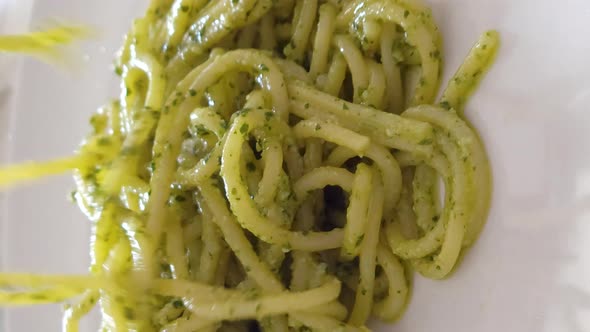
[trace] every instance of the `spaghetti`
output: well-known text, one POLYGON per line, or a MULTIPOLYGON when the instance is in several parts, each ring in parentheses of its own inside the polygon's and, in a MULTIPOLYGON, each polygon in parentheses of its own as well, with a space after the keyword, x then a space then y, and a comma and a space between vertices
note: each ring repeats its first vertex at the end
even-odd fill
POLYGON ((99 110, 91 119, 92 131, 74 158, 12 166, 0 170, 0 186, 72 170, 78 187, 73 198, 92 222, 91 263, 89 276, 53 276, 0 273, 0 305, 21 305, 69 301, 64 314, 64 331, 78 331, 78 321, 99 302, 105 331, 310 331, 364 331, 371 315, 390 322, 399 318, 408 302, 411 269, 433 280, 447 277, 456 266, 459 256, 473 243, 485 222, 490 198, 490 171, 482 142, 463 117, 463 108, 469 96, 493 60, 499 41, 496 31, 484 33, 436 103, 442 60, 442 41, 429 9, 418 0, 320 1, 316 0, 153 0, 145 16, 135 20, 117 59, 116 71, 121 77, 121 97, 99 110), (444 183, 444 198, 439 202, 439 182, 444 183))

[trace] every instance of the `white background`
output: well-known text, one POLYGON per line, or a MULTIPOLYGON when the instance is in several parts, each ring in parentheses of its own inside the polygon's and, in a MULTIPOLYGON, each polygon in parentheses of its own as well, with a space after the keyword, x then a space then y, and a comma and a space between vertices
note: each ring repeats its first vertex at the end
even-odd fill
MULTIPOLYGON (((590 108, 590 0, 430 0, 445 41, 445 77, 451 75, 480 33, 489 28, 499 29, 503 40, 497 62, 468 106, 467 114, 479 130, 490 154, 494 176, 494 193, 491 214, 482 236, 450 280, 436 282, 416 277, 412 301, 404 318, 395 325, 383 326, 377 331, 494 332, 498 331, 533 332, 590 331, 590 108)), ((82 22, 96 27, 100 34, 95 40, 84 43, 75 65, 65 71, 31 60, 0 55, 0 161, 42 160, 70 155, 89 128, 87 122, 91 112, 117 94, 117 83, 110 64, 133 17, 142 14, 146 1, 0 0, 0 33, 16 32, 47 26, 56 19, 68 22, 82 22)), ((25 271, 51 273, 85 273, 88 262, 89 224, 66 198, 72 187, 72 181, 65 175, 12 191, 0 200, 0 263, 4 271, 25 271)), ((60 306, 41 306, 36 308, 10 309, 5 318, 5 332, 60 331, 60 306)), ((81 330, 92 331, 96 323, 88 320, 81 330)))

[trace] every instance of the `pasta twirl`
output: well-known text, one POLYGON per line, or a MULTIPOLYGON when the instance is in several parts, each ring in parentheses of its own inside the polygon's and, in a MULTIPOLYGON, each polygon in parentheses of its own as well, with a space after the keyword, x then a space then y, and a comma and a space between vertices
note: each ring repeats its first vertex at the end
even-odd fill
POLYGON ((78 331, 79 320, 98 303, 103 316, 102 330, 109 331, 366 331, 370 317, 391 321, 398 319, 409 302, 411 269, 429 278, 440 279, 450 276, 461 254, 475 241, 485 222, 490 198, 491 175, 484 146, 463 116, 466 101, 493 60, 500 41, 495 31, 484 32, 437 102, 442 62, 442 41, 429 9, 419 0, 326 1, 260 0, 153 0, 145 16, 135 21, 117 58, 117 72, 121 77, 121 95, 91 117, 92 131, 75 156, 44 163, 29 163, 0 169, 0 186, 6 187, 44 176, 73 171, 77 187, 73 197, 92 223, 91 264, 88 276, 59 276, 0 273, 0 304, 10 306, 68 301, 63 319, 64 331, 78 331), (444 184, 444 197, 439 199, 439 182, 444 184))

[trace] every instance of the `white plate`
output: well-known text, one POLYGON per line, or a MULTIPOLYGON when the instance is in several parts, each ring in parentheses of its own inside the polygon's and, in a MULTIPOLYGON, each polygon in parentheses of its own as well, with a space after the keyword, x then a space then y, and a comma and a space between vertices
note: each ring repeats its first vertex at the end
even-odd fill
MULTIPOLYGON (((452 74, 480 32, 493 27, 500 31, 503 42, 496 64, 468 106, 467 113, 481 133, 490 155, 494 174, 494 193, 491 214, 482 236, 450 280, 435 282, 417 277, 409 310, 400 322, 377 331, 495 332, 500 331, 536 332, 568 331, 577 332, 590 331, 590 158, 590 10, 588 0, 430 0, 445 40, 446 77, 452 74)), ((84 45, 85 60, 80 68, 67 73, 27 59, 16 80, 6 70, 15 71, 14 58, 0 57, 0 92, 7 80, 12 86, 10 95, 0 93, 0 159, 9 149, 11 160, 46 159, 70 154, 87 129, 88 115, 109 98, 116 96, 117 83, 109 68, 112 57, 133 17, 141 14, 145 1, 93 1, 54 0, 36 2, 32 8, 31 21, 35 27, 55 18, 84 22, 100 27, 101 39, 84 45), (2 129, 8 125, 7 115, 14 117, 10 132, 2 129)), ((12 191, 0 211, 3 270, 59 273, 85 272, 88 261, 88 223, 65 198, 72 184, 67 176, 12 191)), ((59 306, 8 310, 5 331, 60 331, 59 306)), ((18 31, 28 19, 27 0, 0 0, 0 17, 12 17, 0 24, 18 23, 22 26, 0 27, 18 31)), ((90 331, 93 322, 87 322, 82 331, 90 331)))

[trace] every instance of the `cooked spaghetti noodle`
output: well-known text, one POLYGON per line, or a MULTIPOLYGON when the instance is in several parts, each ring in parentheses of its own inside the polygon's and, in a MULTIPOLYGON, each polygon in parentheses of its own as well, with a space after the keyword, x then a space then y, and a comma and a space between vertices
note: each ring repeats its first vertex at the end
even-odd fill
POLYGON ((490 197, 490 173, 486 153, 478 136, 462 116, 465 103, 492 61, 499 43, 496 31, 484 33, 437 102, 442 62, 442 41, 429 9, 418 0, 321 1, 315 0, 153 0, 145 16, 135 20, 117 59, 116 72, 121 76, 121 96, 91 117, 92 131, 73 158, 13 166, 0 170, 0 187, 70 170, 74 172, 77 188, 73 198, 92 222, 91 265, 88 276, 54 276, 0 273, 0 305, 23 305, 68 301, 63 321, 65 331, 78 331, 78 321, 99 302, 105 331, 334 331, 364 331, 371 315, 386 321, 398 320, 408 302, 411 269, 433 280, 447 277, 456 266, 459 256, 477 237, 485 221, 490 197), (439 182, 444 183, 444 197, 439 200, 439 182))

